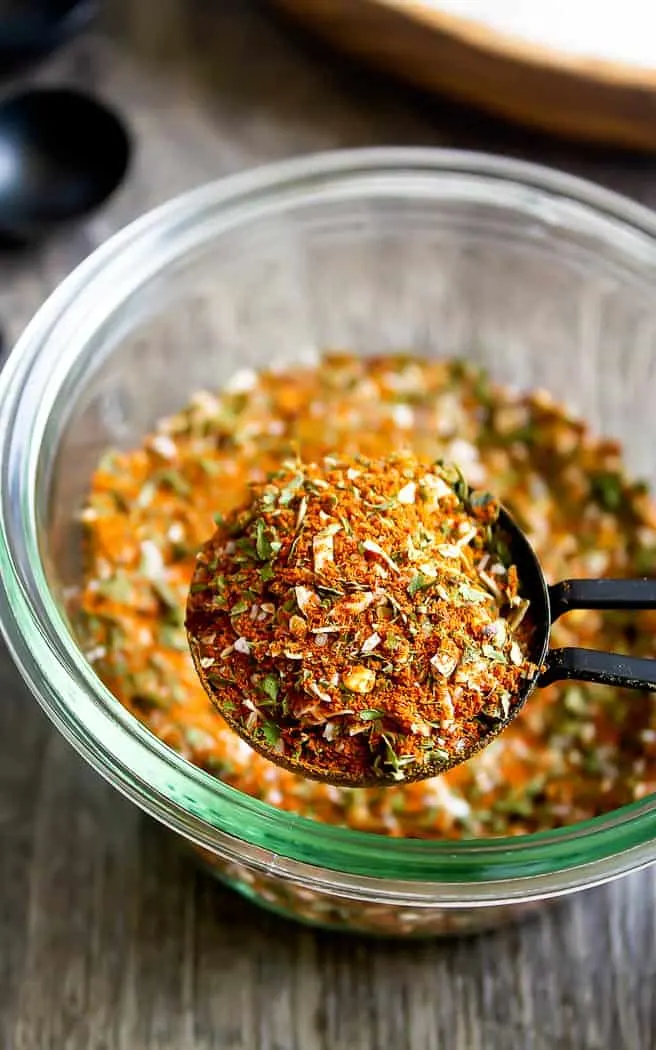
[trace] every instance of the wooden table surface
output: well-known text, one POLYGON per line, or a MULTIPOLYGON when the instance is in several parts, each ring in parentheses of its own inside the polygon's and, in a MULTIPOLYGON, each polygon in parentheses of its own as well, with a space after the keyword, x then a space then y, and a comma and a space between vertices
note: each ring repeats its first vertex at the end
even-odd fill
MULTIPOLYGON (((304 929, 265 914, 211 881, 177 853, 171 838, 103 783, 51 729, 2 653, 0 657, 0 1050, 471 1050, 649 1050, 656 1045, 656 880, 651 871, 557 906, 540 918, 502 932, 449 943, 374 942, 304 929)), ((268 160, 324 148, 381 144, 454 145, 529 157, 582 174, 656 205, 656 159, 589 151, 532 137, 451 106, 404 94, 399 87, 344 67, 247 0, 118 0, 106 3, 100 27, 56 58, 38 77, 91 88, 113 102, 129 120, 138 142, 135 163, 127 184, 102 214, 33 255, 1 261, 0 322, 12 338, 63 275, 113 230, 145 209, 198 182, 268 160)))

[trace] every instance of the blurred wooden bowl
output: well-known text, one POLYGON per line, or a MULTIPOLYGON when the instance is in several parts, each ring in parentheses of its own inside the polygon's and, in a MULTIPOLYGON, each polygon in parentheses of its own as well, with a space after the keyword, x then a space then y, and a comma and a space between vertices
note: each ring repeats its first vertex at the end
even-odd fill
POLYGON ((274 7, 299 20, 337 48, 377 68, 386 70, 426 90, 448 95, 504 118, 568 138, 650 151, 656 150, 656 71, 601 59, 583 59, 490 29, 478 22, 443 12, 421 0, 270 0, 274 7))

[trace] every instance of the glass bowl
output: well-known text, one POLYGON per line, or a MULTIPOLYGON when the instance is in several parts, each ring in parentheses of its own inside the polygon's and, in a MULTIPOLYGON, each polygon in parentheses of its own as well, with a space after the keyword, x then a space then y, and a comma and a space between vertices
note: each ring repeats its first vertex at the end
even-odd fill
POLYGON ((469 153, 391 149, 327 154, 282 163, 202 187, 146 215, 110 240, 68 277, 37 314, 17 344, 0 382, 0 580, 2 629, 19 669, 54 724, 103 777, 191 845, 217 875, 251 898, 288 916, 326 926, 388 935, 421 936, 482 929, 529 912, 545 900, 593 886, 645 866, 656 858, 656 808, 651 797, 595 820, 549 833, 465 842, 392 839, 312 822, 239 793, 177 756, 121 707, 82 657, 67 619, 65 597, 81 574, 78 518, 92 469, 107 446, 132 447, 159 417, 181 407, 199 387, 218 387, 239 367, 300 360, 327 346, 374 354, 408 348, 430 355, 459 355, 485 364, 494 378, 520 386, 542 386, 577 408, 596 428, 622 440, 631 471, 655 481, 653 405, 656 401, 656 220, 648 211, 582 181, 526 164, 469 153))

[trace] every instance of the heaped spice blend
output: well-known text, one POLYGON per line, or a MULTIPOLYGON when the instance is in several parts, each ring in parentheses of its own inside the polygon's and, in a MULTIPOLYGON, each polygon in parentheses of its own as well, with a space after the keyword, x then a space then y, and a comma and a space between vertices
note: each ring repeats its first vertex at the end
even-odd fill
POLYGON ((529 603, 519 595, 516 567, 504 564, 496 531, 499 503, 486 493, 472 493, 456 467, 421 462, 408 452, 377 460, 327 457, 318 465, 287 462, 265 482, 252 484, 247 502, 219 520, 216 532, 200 553, 190 589, 186 620, 193 656, 201 679, 227 721, 259 750, 281 763, 334 783, 362 785, 384 779, 394 782, 428 776, 468 757, 513 710, 524 679, 536 671, 524 656, 520 628, 529 603))
MULTIPOLYGON (((597 815, 656 791, 656 705, 653 697, 586 683, 559 683, 535 692, 513 723, 473 759, 429 780, 367 789, 339 788, 292 774, 253 751, 216 713, 195 672, 184 629, 184 611, 197 552, 213 531, 216 511, 227 514, 247 497, 250 482, 261 482, 291 456, 315 463, 331 452, 377 458, 407 447, 430 463, 440 458, 457 463, 473 488, 492 490, 527 533, 549 578, 656 575, 656 510, 644 487, 628 479, 617 443, 596 438, 586 425, 542 391, 519 393, 491 383, 480 369, 462 362, 401 357, 360 358, 347 354, 329 354, 315 365, 259 373, 242 372, 220 393, 202 392, 175 416, 162 420, 141 448, 104 456, 95 473, 83 518, 86 535, 86 577, 78 602, 77 624, 83 650, 109 689, 166 744, 235 788, 275 806, 326 822, 393 836, 431 838, 503 835, 550 829, 597 815)), ((552 631, 553 645, 584 645, 656 657, 656 613, 608 613, 577 610, 558 621, 552 631)))

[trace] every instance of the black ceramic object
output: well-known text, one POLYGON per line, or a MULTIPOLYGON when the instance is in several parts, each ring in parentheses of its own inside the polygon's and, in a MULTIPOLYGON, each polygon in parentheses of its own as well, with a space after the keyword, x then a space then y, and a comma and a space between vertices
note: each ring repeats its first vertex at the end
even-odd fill
POLYGON ((0 77, 11 76, 45 58, 69 39, 86 27, 98 10, 98 0, 0 0, 0 77))
POLYGON ((99 102, 75 91, 62 89, 34 89, 13 97, 0 106, 0 236, 4 241, 29 242, 45 236, 59 226, 80 218, 101 205, 122 181, 129 163, 130 143, 127 131, 116 115, 99 102))

